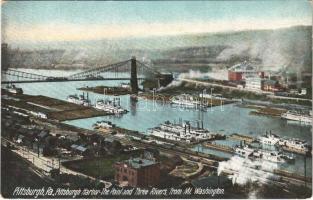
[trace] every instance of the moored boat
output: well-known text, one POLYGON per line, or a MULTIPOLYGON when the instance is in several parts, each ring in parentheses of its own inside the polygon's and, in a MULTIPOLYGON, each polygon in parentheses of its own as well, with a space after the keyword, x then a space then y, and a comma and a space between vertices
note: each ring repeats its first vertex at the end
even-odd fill
POLYGON ((312 123, 312 116, 310 112, 308 113, 297 111, 287 111, 287 112, 282 114, 281 117, 281 118, 294 121, 297 121, 304 124, 311 125, 312 123))
POLYGON ((6 89, 9 93, 16 94, 23 94, 23 92, 22 88, 17 87, 13 84, 11 84, 7 86, 6 89))
POLYGON ((261 136, 258 138, 260 143, 262 144, 271 145, 276 145, 278 143, 281 138, 278 136, 274 134, 266 132, 266 134, 261 136))
POLYGON ((124 114, 128 112, 128 111, 120 106, 120 100, 119 98, 115 98, 112 100, 108 99, 102 100, 98 100, 95 105, 94 107, 99 110, 101 110, 109 113, 116 114, 124 114))
POLYGON ((72 103, 85 106, 91 106, 91 101, 89 100, 88 93, 87 94, 86 98, 84 92, 83 95, 79 95, 75 94, 76 95, 70 95, 67 97, 67 101, 71 103, 72 103))
POLYGON ((235 153, 240 156, 254 160, 263 161, 268 161, 276 163, 281 163, 293 161, 295 160, 294 156, 284 154, 280 151, 273 151, 261 149, 255 149, 247 145, 243 146, 236 146, 235 149, 235 153))
POLYGON ((199 122, 197 127, 192 126, 190 122, 188 121, 177 123, 172 123, 168 121, 166 121, 157 127, 150 129, 147 131, 151 134, 150 135, 161 138, 169 140, 185 142, 189 143, 195 141, 202 141, 210 139, 216 135, 212 134, 209 130, 203 128, 203 125, 200 129, 200 124, 199 122))
POLYGON ((113 122, 107 121, 103 120, 105 121, 98 121, 94 124, 93 125, 94 128, 97 129, 101 128, 106 129, 110 129, 115 127, 115 124, 111 123, 113 122))
POLYGON ((200 98, 196 98, 191 95, 187 94, 183 94, 175 96, 170 99, 171 103, 174 104, 185 107, 196 108, 205 108, 208 106, 205 103, 200 100, 200 98))

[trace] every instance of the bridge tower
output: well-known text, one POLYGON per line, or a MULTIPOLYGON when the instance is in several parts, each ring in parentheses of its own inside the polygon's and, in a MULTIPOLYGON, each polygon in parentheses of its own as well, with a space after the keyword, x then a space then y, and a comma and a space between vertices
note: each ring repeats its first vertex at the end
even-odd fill
POLYGON ((137 70, 136 57, 133 56, 131 59, 131 75, 130 84, 132 93, 138 93, 139 88, 138 85, 137 74, 137 70))

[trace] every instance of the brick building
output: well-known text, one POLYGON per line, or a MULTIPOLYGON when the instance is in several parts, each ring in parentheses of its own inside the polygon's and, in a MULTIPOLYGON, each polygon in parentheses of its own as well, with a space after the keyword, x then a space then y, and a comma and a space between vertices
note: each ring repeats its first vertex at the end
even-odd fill
POLYGON ((237 64, 233 66, 228 69, 228 80, 231 81, 239 81, 246 80, 247 77, 256 76, 262 78, 264 78, 264 72, 257 69, 249 63, 245 61, 245 62, 238 64, 237 64))
POLYGON ((158 185, 160 177, 160 165, 159 163, 152 160, 145 159, 139 158, 132 158, 130 159, 122 162, 118 162, 114 164, 115 174, 115 179, 119 184, 124 186, 139 187, 143 187, 154 186, 158 185))

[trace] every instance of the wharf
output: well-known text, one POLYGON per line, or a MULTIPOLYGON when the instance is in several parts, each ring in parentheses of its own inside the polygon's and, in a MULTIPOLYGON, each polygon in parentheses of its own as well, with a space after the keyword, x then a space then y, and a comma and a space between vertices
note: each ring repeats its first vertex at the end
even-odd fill
POLYGON ((2 90, 2 95, 7 95, 9 98, 2 98, 2 106, 5 107, 13 108, 14 110, 18 110, 28 115, 38 117, 42 116, 41 118, 46 119, 44 118, 58 121, 62 121, 78 119, 109 115, 110 114, 103 111, 96 110, 96 109, 92 107, 88 107, 53 98, 45 96, 40 95, 36 95, 18 94, 13 95, 2 90), (14 98, 14 100, 10 99, 10 98, 14 98))
POLYGON ((284 113, 287 111, 284 109, 279 109, 273 108, 266 107, 262 108, 258 108, 256 111, 252 111, 249 113, 253 114, 258 115, 267 115, 275 117, 280 117, 282 113, 284 113))
POLYGON ((234 153, 234 152, 233 148, 229 147, 229 146, 217 144, 212 142, 206 142, 208 143, 204 143, 203 145, 208 148, 211 148, 212 149, 221 151, 229 153, 234 153))
POLYGON ((256 141, 257 140, 253 137, 249 136, 236 133, 233 134, 231 134, 231 135, 227 137, 234 140, 236 140, 243 141, 247 143, 252 143, 256 141))

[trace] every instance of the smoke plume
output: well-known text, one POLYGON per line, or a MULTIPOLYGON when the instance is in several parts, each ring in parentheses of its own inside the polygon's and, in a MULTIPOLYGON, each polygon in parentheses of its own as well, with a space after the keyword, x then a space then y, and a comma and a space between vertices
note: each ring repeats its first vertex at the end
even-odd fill
POLYGON ((267 183, 273 180, 277 179, 277 176, 273 174, 274 170, 278 168, 277 164, 265 161, 253 161, 247 158, 243 158, 238 156, 233 156, 230 160, 221 162, 219 164, 218 170, 218 174, 219 176, 222 172, 226 172, 231 174, 233 174, 228 177, 232 179, 233 184, 245 185, 249 182, 256 182, 262 184, 267 183))

